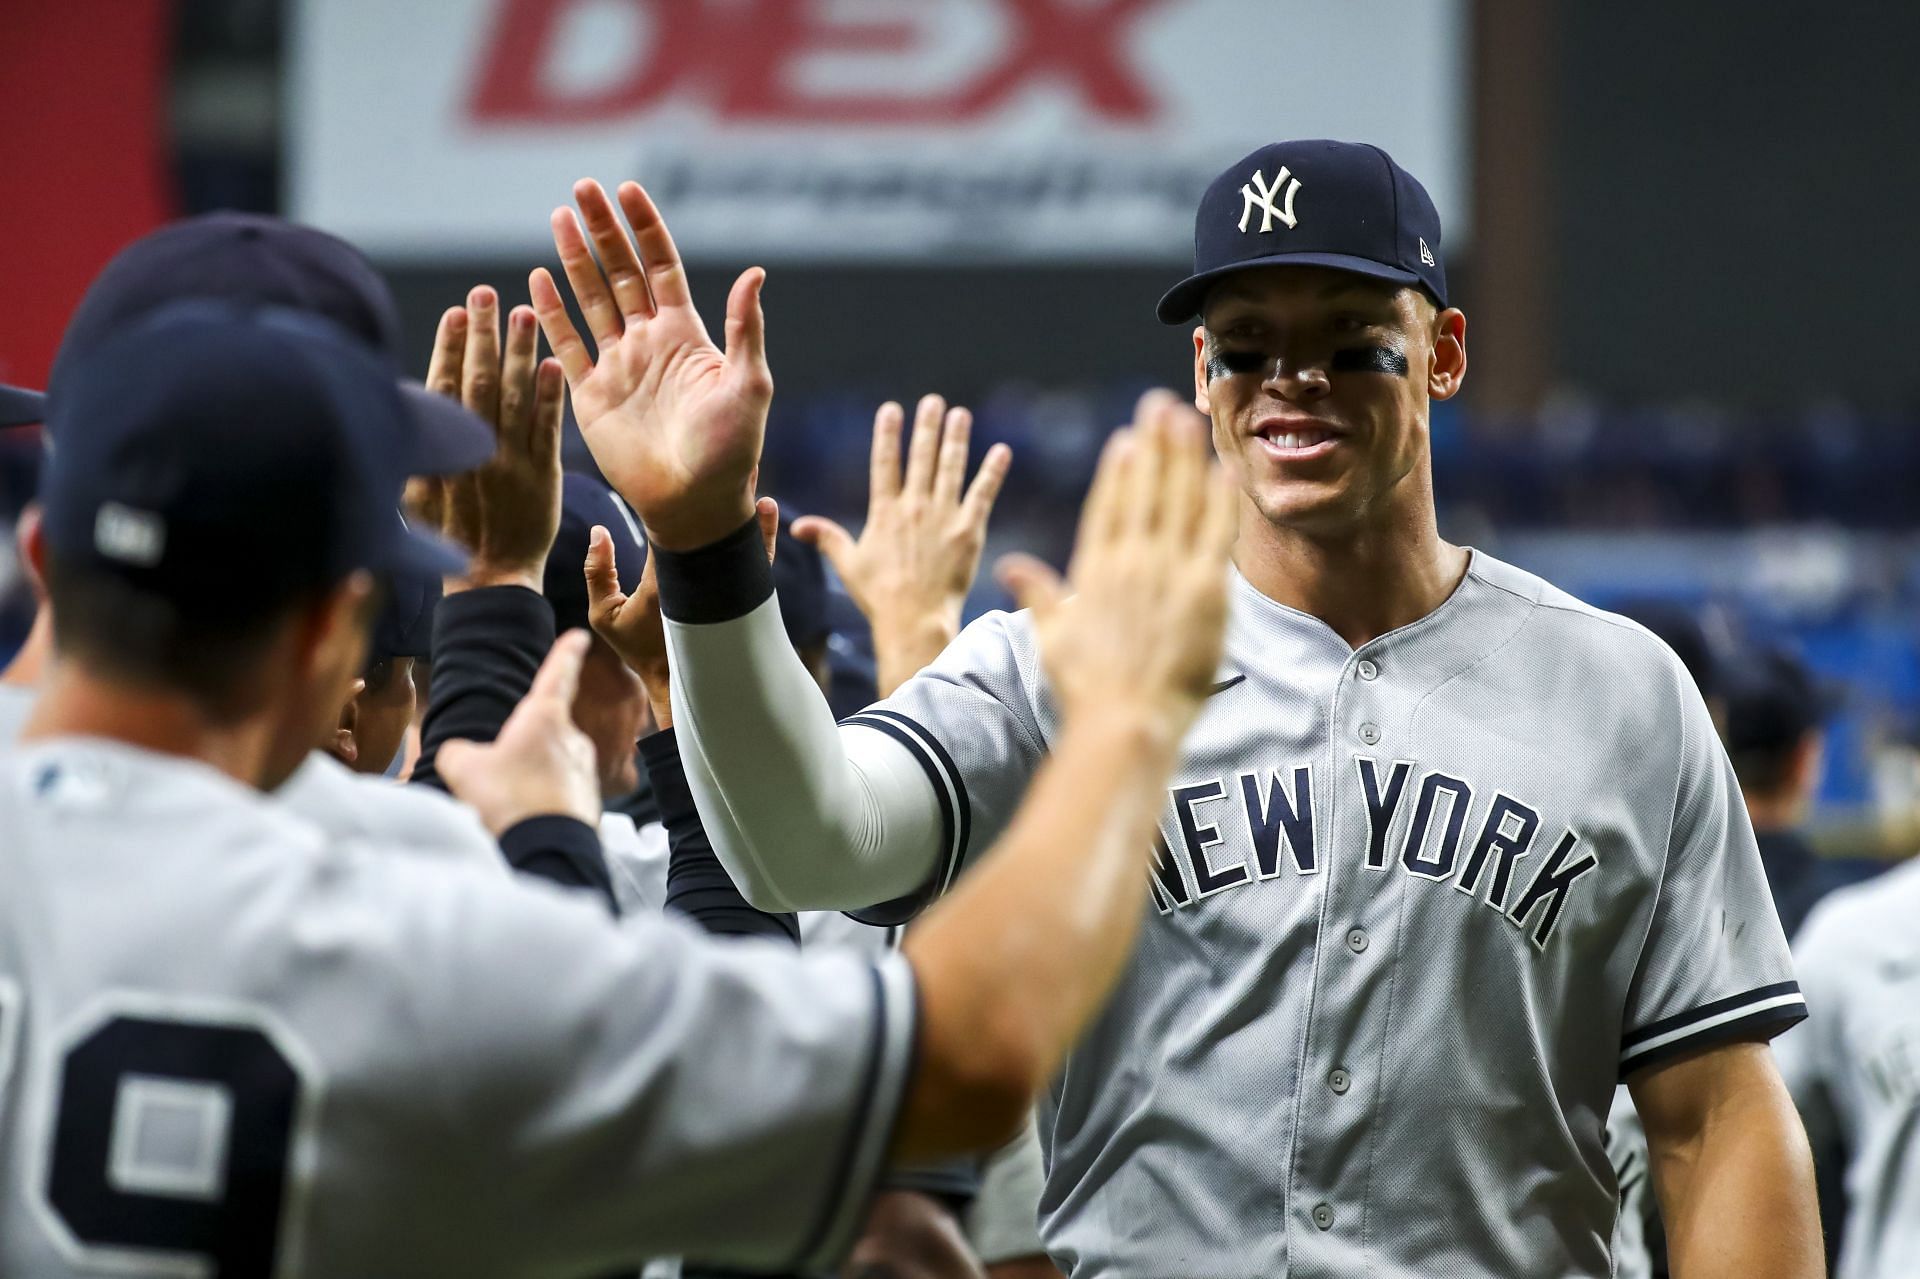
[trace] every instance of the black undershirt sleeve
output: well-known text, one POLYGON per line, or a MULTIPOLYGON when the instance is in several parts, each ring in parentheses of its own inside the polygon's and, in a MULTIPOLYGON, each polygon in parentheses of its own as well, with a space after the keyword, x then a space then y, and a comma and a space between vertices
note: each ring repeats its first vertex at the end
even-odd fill
POLYGON ((409 781, 447 790, 435 767, 439 746, 452 738, 491 743, 518 702, 524 697, 555 638, 553 614, 544 597, 521 586, 483 587, 449 595, 438 603, 434 621, 432 682, 421 728, 421 751, 409 781))
POLYGON ((800 944, 796 914, 764 912, 750 906, 719 861, 704 831, 681 763, 673 730, 665 729, 642 740, 639 747, 669 840, 666 910, 686 916, 706 931, 715 935, 768 937, 800 944))
POLYGON ((597 830, 573 817, 555 814, 525 818, 504 832, 498 840, 503 857, 515 871, 572 888, 594 892, 613 914, 619 914, 597 830))
MULTIPOLYGON (((421 728, 422 748, 409 782, 448 790, 435 767, 440 746, 451 739, 492 742, 519 701, 525 696, 556 635, 552 610, 543 596, 522 586, 482 587, 449 595, 438 602, 434 621, 432 682, 421 728)), ((503 856, 516 871, 595 893, 614 914, 618 912, 597 832, 570 817, 548 816, 527 819, 506 832, 499 840, 503 856)))

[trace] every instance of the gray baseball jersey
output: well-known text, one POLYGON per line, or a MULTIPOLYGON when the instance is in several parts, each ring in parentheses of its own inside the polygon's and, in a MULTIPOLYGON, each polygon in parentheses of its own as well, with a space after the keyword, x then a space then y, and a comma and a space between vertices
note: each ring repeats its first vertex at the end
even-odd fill
POLYGON ((1817 1150, 1844 1147, 1847 1214, 1836 1279, 1910 1279, 1920 1265, 1920 934, 1920 862, 1913 862, 1860 886, 1839 890, 1814 909, 1795 942, 1794 953, 1812 1013, 1807 1023, 1776 1042, 1775 1052, 1817 1150))
MULTIPOLYGON (((357 773, 318 750, 273 794, 275 799, 337 840, 367 839, 415 854, 442 857, 504 876, 508 871, 495 842, 473 811, 442 792, 423 786, 403 786, 384 777, 357 773)), ((0 685, 0 750, 11 747, 29 715, 34 695, 31 689, 0 685)))
POLYGON ((670 851, 666 830, 660 822, 638 825, 624 813, 603 813, 599 826, 602 847, 616 903, 623 915, 664 912, 670 851))
POLYGON ((902 1098, 913 1038, 913 981, 903 959, 709 943, 692 930, 651 916, 623 924, 557 890, 338 841, 205 766, 97 741, 66 738, 0 760, 0 1274, 434 1275, 600 1273, 651 1254, 686 1251, 751 1268, 805 1267, 832 1260, 857 1228, 902 1098))
MULTIPOLYGON (((1439 1274, 1607 1275, 1618 1196, 1603 1129, 1616 1084, 1626 1073, 1720 1040, 1773 1035, 1805 1014, 1743 805, 1706 710, 1676 657, 1640 626, 1580 603, 1537 578, 1477 551, 1458 590, 1428 617, 1353 650, 1320 621, 1264 597, 1236 573, 1225 664, 1184 750, 1162 817, 1145 928, 1125 976, 1054 1086, 1040 1123, 1049 1158, 1042 1237, 1075 1279, 1138 1274, 1406 1279, 1439 1274)), ((888 737, 923 767, 939 810, 944 856, 926 890, 942 888, 1004 825, 1057 730, 1028 618, 994 613, 974 623, 933 667, 841 730, 888 737)))

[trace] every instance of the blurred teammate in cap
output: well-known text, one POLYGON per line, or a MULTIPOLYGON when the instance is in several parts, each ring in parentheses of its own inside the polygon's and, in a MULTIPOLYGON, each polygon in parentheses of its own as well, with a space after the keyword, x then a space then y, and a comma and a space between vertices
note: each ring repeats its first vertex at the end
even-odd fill
MULTIPOLYGON (((435 392, 399 371, 402 345, 397 311, 385 283, 363 255, 336 236, 279 219, 252 214, 216 213, 172 223, 130 243, 101 270, 69 320, 53 370, 48 399, 56 417, 63 399, 83 393, 77 368, 98 368, 88 358, 105 338, 157 309, 193 299, 282 307, 324 318, 367 349, 388 370, 398 389, 406 433, 387 442, 410 475, 467 475, 496 455, 496 428, 462 405, 460 382, 435 392)), ((278 792, 282 802, 339 834, 375 835, 419 850, 498 867, 498 852, 473 813, 426 788, 400 789, 379 778, 393 758, 390 738, 411 710, 412 686, 400 679, 407 657, 424 654, 438 582, 430 573, 382 582, 381 635, 412 652, 384 654, 361 675, 368 682, 344 702, 339 719, 315 737, 315 754, 278 792)), ((43 611, 8 687, 0 690, 0 740, 10 740, 23 719, 50 640, 43 611)), ((561 387, 551 383, 538 394, 530 328, 522 334, 523 357, 511 366, 502 359, 497 340, 490 347, 496 384, 514 378, 528 412, 559 418, 561 387)), ((467 323, 467 308, 459 308, 458 338, 463 345, 486 349, 482 322, 467 323)), ((377 518, 398 525, 402 516, 390 510, 377 518)))
POLYGON ((558 631, 581 630, 593 635, 572 709, 573 722, 593 745, 603 810, 598 826, 615 905, 623 913, 660 912, 663 907, 668 844, 665 832, 656 822, 640 824, 617 804, 640 787, 637 743, 649 726, 649 705, 641 680, 609 642, 591 629, 587 569, 594 528, 604 529, 614 560, 613 572, 618 589, 633 592, 638 586, 646 559, 636 518, 602 481, 583 473, 564 475, 559 529, 545 563, 544 590, 558 631))
POLYGON ((434 609, 442 595, 439 578, 394 576, 384 582, 382 605, 370 632, 368 660, 324 749, 355 772, 385 776, 393 773, 419 710, 415 677, 416 664, 430 659, 434 609))
POLYGON ((1731 664, 1720 684, 1725 708, 1723 736, 1750 815, 1777 911, 1791 941, 1817 902, 1830 891, 1869 876, 1877 866, 1857 860, 1821 857, 1808 843, 1802 830, 1823 774, 1827 722, 1835 708, 1836 691, 1822 687, 1808 667, 1791 653, 1775 649, 1747 655, 1731 664))
POLYGON ((1830 1244, 1837 1245, 1836 1279, 1902 1279, 1913 1274, 1920 1251, 1920 928, 1920 858, 1912 859, 1868 882, 1841 887, 1813 905, 1794 942, 1795 961, 1811 1008, 1808 1021, 1775 1044, 1781 1069, 1802 1115, 1820 1167, 1823 1190, 1837 1206, 1829 1213, 1830 1244))
MULTIPOLYGON (((1193 272, 1159 302, 1161 320, 1192 327, 1193 397, 1241 494, 1227 653, 1163 806, 1142 947, 1042 1107, 1048 1162, 1042 1237, 1068 1274, 1411 1278, 1442 1274, 1608 1276, 1616 1201, 1602 1124, 1616 1080, 1625 1076, 1641 1106, 1680 1278, 1815 1276, 1820 1263, 1809 1154, 1764 1041, 1806 1015, 1743 807, 1706 708, 1674 654, 1642 629, 1437 533, 1428 410, 1464 384, 1467 322, 1448 291, 1440 218, 1422 186, 1375 146, 1306 140, 1266 146, 1228 167, 1199 199, 1193 272)), ((931 666, 867 712, 838 725, 784 637, 752 525, 753 487, 771 392, 755 268, 728 298, 724 355, 706 336, 665 223, 637 183, 618 191, 632 239, 599 185, 582 181, 550 227, 598 353, 590 356, 545 271, 532 293, 599 468, 642 516, 659 568, 683 760, 717 854, 753 901, 768 908, 866 908, 866 919, 897 922, 992 863, 980 857, 1058 738, 1056 687, 1035 661, 1035 639, 1075 606, 1046 567, 1018 561, 1002 573, 1032 612, 981 617, 931 666)), ((1185 412, 1156 395, 1141 406, 1142 427, 1185 412)), ((1142 591, 1132 626, 1176 606, 1142 591)))

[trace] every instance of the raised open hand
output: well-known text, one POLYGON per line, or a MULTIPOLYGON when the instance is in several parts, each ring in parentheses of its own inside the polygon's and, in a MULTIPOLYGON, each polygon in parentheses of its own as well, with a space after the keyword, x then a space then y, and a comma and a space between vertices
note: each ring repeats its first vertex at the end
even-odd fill
POLYGON ((970 412, 929 394, 918 403, 909 445, 904 482, 901 471, 902 407, 889 401, 876 414, 872 438, 869 507, 859 539, 830 519, 810 515, 793 521, 793 534, 824 553, 873 629, 879 696, 885 697, 939 655, 958 632, 963 605, 978 568, 989 517, 1012 458, 1006 444, 995 444, 987 453, 970 485, 965 480, 972 418, 970 412))
POLYGON ((583 179, 573 187, 586 230, 570 208, 557 208, 550 219, 555 247, 598 352, 591 354, 569 318, 551 273, 541 267, 529 276, 534 309, 572 389, 575 413, 587 444, 607 481, 638 511, 653 544, 679 551, 717 541, 743 523, 753 512, 752 482, 759 463, 773 381, 766 362, 760 293, 766 273, 756 266, 741 274, 730 292, 725 323, 725 353, 715 346, 693 305, 683 264, 660 213, 637 182, 622 183, 616 194, 632 233, 631 237, 599 183, 583 179))
POLYGON ((1166 391, 1154 391, 1141 399, 1131 428, 1114 433, 1103 453, 1082 513, 1067 582, 1032 556, 1006 556, 996 565, 1000 579, 1033 614, 1046 670, 1066 717, 1089 714, 1128 714, 1160 731, 1183 732, 1209 690, 1221 656, 1227 607, 1228 557, 1237 526, 1236 491, 1207 456, 1205 421, 1166 391))
POLYGON ((468 409, 496 428, 496 454, 481 468, 455 477, 415 480, 408 488, 409 511, 470 551, 468 576, 448 585, 451 591, 479 585, 517 585, 540 591, 545 561, 557 533, 561 498, 561 432, 567 388, 557 361, 538 358, 539 332, 531 308, 515 307, 508 316, 503 350, 497 293, 482 284, 470 290, 466 306, 449 308, 441 318, 426 380, 429 388, 462 401, 468 409))

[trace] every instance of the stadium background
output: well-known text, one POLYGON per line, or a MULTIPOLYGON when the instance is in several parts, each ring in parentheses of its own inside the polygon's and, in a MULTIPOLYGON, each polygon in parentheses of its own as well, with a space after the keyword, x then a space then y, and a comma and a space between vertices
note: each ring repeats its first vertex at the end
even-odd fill
MULTIPOLYGON (((544 217, 577 175, 648 180, 680 235, 707 313, 740 266, 764 261, 776 397, 765 484, 793 509, 859 518, 867 427, 876 402, 936 389, 977 409, 976 436, 1010 441, 1017 457, 991 546, 1062 554, 1099 439, 1146 384, 1188 384, 1185 336, 1155 323, 1150 306, 1188 252, 1191 202, 1205 176, 1262 140, 1323 134, 1379 140, 1432 188, 1448 221, 1447 268, 1471 323, 1468 390, 1434 414, 1435 463, 1443 533, 1508 558, 1602 605, 1661 603, 1696 609, 1724 642, 1789 644, 1848 693, 1833 724, 1814 833, 1830 850, 1895 856, 1920 844, 1920 430, 1920 363, 1910 314, 1920 290, 1920 166, 1893 162, 1920 147, 1906 52, 1920 45, 1920 7, 1891 0, 1811 10, 1776 0, 803 0, 0 0, 0 380, 41 385, 71 305, 115 247, 172 214, 235 206, 310 219, 361 242, 391 275, 421 362, 438 311, 480 280, 521 298, 526 267, 549 257, 544 217)), ((0 437, 0 500, 12 511, 30 490, 35 441, 0 437)), ((17 643, 27 611, 9 547, 0 562, 0 653, 17 643)), ((983 582, 974 609, 1001 602, 983 582)))

